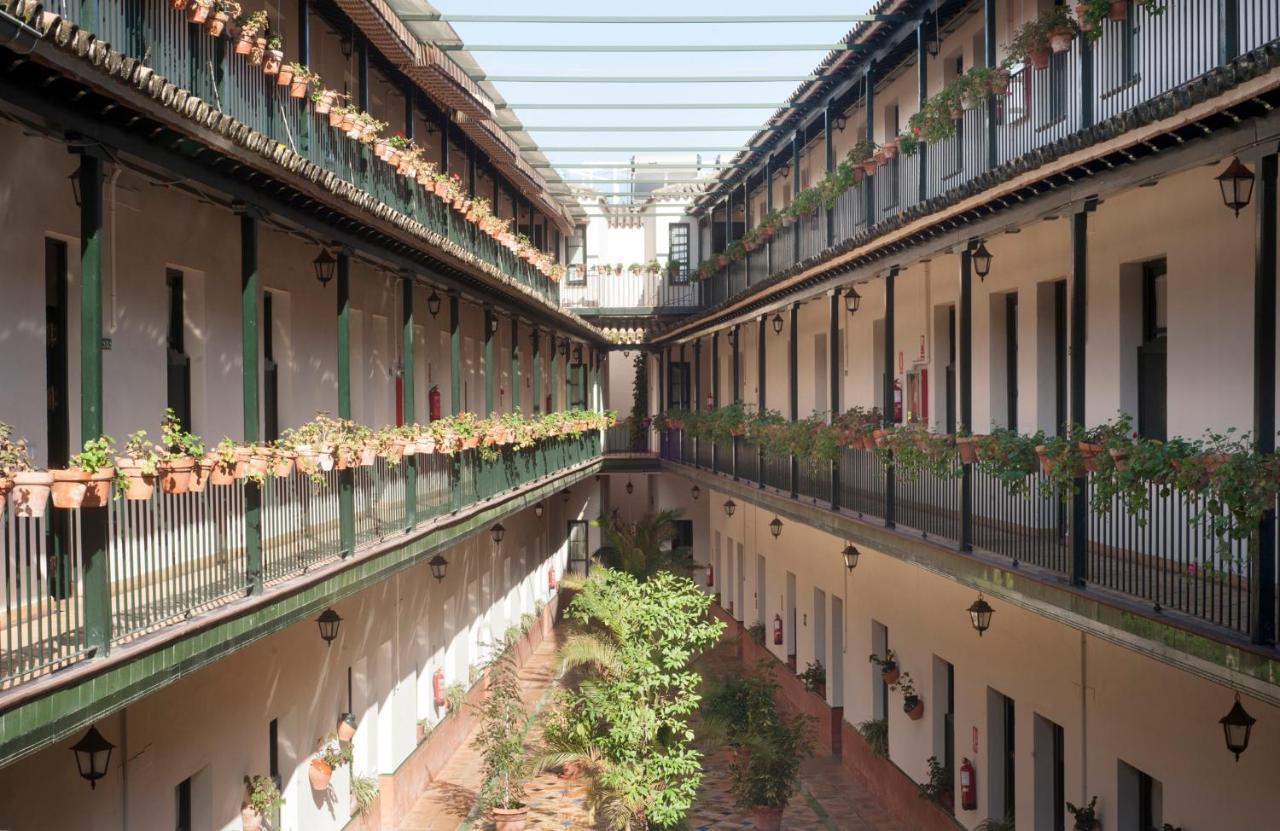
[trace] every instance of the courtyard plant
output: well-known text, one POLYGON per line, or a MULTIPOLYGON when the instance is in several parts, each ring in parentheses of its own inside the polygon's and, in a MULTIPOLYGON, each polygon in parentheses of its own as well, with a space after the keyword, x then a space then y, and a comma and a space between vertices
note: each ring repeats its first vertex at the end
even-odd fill
POLYGON ((309 782, 313 790, 322 792, 327 791, 333 774, 335 770, 352 762, 353 756, 352 746, 339 740, 336 734, 331 733, 320 742, 318 749, 311 760, 308 772, 309 782))
POLYGON ((0 421, 0 508, 6 495, 11 491, 15 515, 24 518, 34 518, 43 516, 47 505, 52 481, 52 473, 34 469, 28 445, 25 439, 14 435, 12 426, 0 421))
POLYGON ((112 484, 115 477, 114 458, 114 439, 106 434, 98 437, 86 440, 81 451, 71 456, 66 468, 53 470, 52 495, 54 506, 60 508, 99 508, 105 506, 111 495, 112 484))
POLYGON ((241 813, 242 831, 259 831, 276 813, 283 804, 284 800, 274 779, 270 776, 254 775, 245 777, 246 798, 242 804, 241 813))
POLYGON ((521 693, 514 650, 509 644, 494 655, 487 665, 489 683, 484 699, 475 708, 480 720, 479 731, 474 743, 482 758, 485 785, 479 800, 482 809, 489 810, 498 831, 522 831, 527 819, 528 807, 524 802, 524 782, 531 770, 530 760, 524 749, 524 738, 528 717, 521 693))

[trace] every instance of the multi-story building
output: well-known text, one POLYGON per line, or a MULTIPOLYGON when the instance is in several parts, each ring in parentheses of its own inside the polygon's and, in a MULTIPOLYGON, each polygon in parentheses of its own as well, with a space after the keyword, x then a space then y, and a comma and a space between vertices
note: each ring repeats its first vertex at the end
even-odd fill
MULTIPOLYGON (((635 199, 578 198, 535 153, 525 161, 472 56, 448 46, 443 21, 399 2, 291 0, 267 10, 286 54, 340 94, 422 147, 418 162, 457 180, 447 202, 352 139, 242 55, 165 3, 48 7, 10 0, 0 21, 5 200, 4 420, 30 442, 37 467, 61 468, 84 439, 157 429, 166 406, 206 440, 271 441, 323 410, 373 427, 431 421, 448 414, 610 408, 650 416, 742 406, 817 425, 856 408, 933 435, 1043 433, 1042 442, 1125 415, 1147 440, 1235 432, 1266 456, 1275 453, 1277 198, 1280 11, 1262 0, 1081 4, 889 0, 851 30, 740 154, 694 185, 667 183, 635 199), (492 237, 450 203, 483 198, 529 242, 492 237)), ((998 476, 966 455, 908 471, 903 457, 846 442, 821 459, 777 452, 751 435, 705 437, 656 418, 509 450, 426 454, 309 476, 305 473, 29 517, 12 494, 5 508, 0 681, 0 827, 237 828, 246 775, 275 776, 286 796, 280 829, 340 829, 351 818, 350 776, 378 778, 378 808, 353 827, 393 827, 460 736, 446 721, 443 687, 466 682, 490 642, 553 599, 560 574, 588 569, 596 516, 682 509, 680 533, 745 654, 772 654, 793 703, 821 719, 820 743, 913 827, 1063 829, 1095 795, 1103 829, 1263 829, 1275 826, 1280 723, 1275 493, 1251 479, 1270 507, 1250 526, 1216 534, 1204 499, 1155 481, 1137 506, 1097 499, 1097 474, 998 476), (354 757, 324 797, 307 782, 311 753, 344 713, 355 715, 354 757), (115 747, 91 790, 69 750, 91 727, 115 747), (916 797, 932 760, 952 782, 945 809, 916 797), (804 693, 791 672, 821 662, 821 693, 804 693), (314 622, 328 608, 342 617, 337 633, 314 622), (923 710, 903 705, 903 673, 923 710)))

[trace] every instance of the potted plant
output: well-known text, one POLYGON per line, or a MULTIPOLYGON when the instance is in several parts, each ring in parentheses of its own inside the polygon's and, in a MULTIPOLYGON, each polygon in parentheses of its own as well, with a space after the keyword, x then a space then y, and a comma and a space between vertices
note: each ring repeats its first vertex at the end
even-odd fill
POLYGON ((911 720, 920 720, 924 714, 924 704, 915 687, 909 673, 903 671, 893 687, 904 695, 903 710, 911 720))
POLYGON ((102 508, 110 497, 111 485, 115 475, 113 463, 114 455, 114 440, 108 435, 85 441, 83 450, 70 458, 68 468, 53 471, 52 496, 55 507, 64 508, 102 508))
POLYGON ((206 31, 210 37, 220 37, 230 20, 240 14, 241 8, 238 2, 234 0, 213 0, 211 13, 205 23, 206 31))
POLYGON ((321 741, 320 747, 311 761, 308 773, 309 782, 313 790, 324 791, 328 789, 334 770, 352 761, 353 756, 351 745, 340 742, 335 734, 331 734, 321 741))
POLYGON ((1074 819, 1074 831, 1095 831, 1101 826, 1097 814, 1096 805, 1098 797, 1094 795, 1088 804, 1077 807, 1070 802, 1066 802, 1067 809, 1074 819))
POLYGON ((481 723, 474 745, 479 751, 483 759, 484 780, 488 786, 482 797, 484 807, 488 808, 498 831, 522 831, 527 820, 528 806, 522 801, 524 796, 523 780, 530 768, 523 746, 525 725, 528 717, 521 692, 513 650, 500 651, 487 666, 489 686, 483 702, 476 707, 481 723))
POLYGON ((12 437, 12 427, 0 421, 0 506, 3 506, 3 493, 12 490, 12 499, 16 516, 24 518, 36 518, 44 516, 52 481, 52 474, 46 471, 34 471, 26 440, 12 437))
POLYGON ((731 786, 740 806, 751 810, 753 827, 762 831, 780 831, 785 807, 797 789, 801 763, 813 753, 812 718, 804 715, 789 715, 778 712, 770 700, 771 711, 767 717, 754 718, 752 727, 742 738, 739 751, 730 763, 731 786))
POLYGON ((815 660, 807 664, 806 669, 797 676, 808 691, 816 693, 820 696, 825 698, 825 688, 826 676, 825 669, 821 661, 815 660))
MULTIPOLYGON (((324 115, 329 113, 331 109, 337 102, 340 94, 336 90, 316 88, 311 94, 311 99, 314 110, 318 114, 324 115)), ((319 80, 318 76, 315 80, 319 80)))
POLYGON ((354 715, 349 712, 345 712, 339 717, 336 728, 336 735, 340 742, 349 742, 354 737, 357 725, 354 715))
POLYGON ((888 732, 887 719, 881 718, 860 723, 857 727, 858 732, 867 743, 869 749, 874 756, 881 758, 888 758, 888 732))
POLYGON ((1035 19, 1027 21, 1015 30, 1013 38, 1006 47, 1007 61, 1015 63, 1024 61, 1037 70, 1047 69, 1050 55, 1049 41, 1051 29, 1048 16, 1042 15, 1035 19))
POLYGON ((209 17, 212 10, 213 0, 191 0, 186 9, 189 22, 195 24, 204 24, 209 17))
POLYGON ((229 438, 223 438, 209 455, 210 469, 209 479, 210 483, 216 486, 227 486, 243 475, 243 471, 239 470, 240 456, 240 449, 236 442, 229 438))
MULTIPOLYGON (((158 471, 162 492, 169 494, 180 494, 188 492, 192 485, 193 478, 201 480, 201 473, 192 473, 196 466, 196 461, 204 456, 204 443, 198 436, 183 430, 181 422, 173 410, 167 407, 162 422, 162 457, 158 464, 158 471)), ((196 482, 197 486, 202 485, 202 480, 196 482)))
POLYGON ((891 686, 897 683, 900 673, 894 650, 887 650, 883 658, 873 653, 869 657, 870 662, 876 664, 880 667, 882 681, 891 686))
POLYGON ((263 822, 274 816, 285 801, 272 777, 255 775, 245 777, 246 797, 241 809, 242 831, 259 831, 263 826, 263 822))
POLYGON ((234 53, 241 55, 251 55, 259 33, 265 30, 268 24, 268 14, 264 9, 245 15, 240 15, 235 18, 235 25, 237 33, 234 53))
POLYGON ((161 455, 161 450, 148 440, 146 431, 142 430, 129 434, 124 449, 124 455, 116 458, 117 481, 127 500, 145 500, 150 498, 154 492, 155 482, 161 455))
POLYGON ((918 784, 920 797, 943 805, 948 810, 952 809, 954 795, 952 774, 938 760, 936 756, 932 756, 927 759, 928 781, 918 784))
POLYGON ((263 73, 269 75, 277 75, 280 70, 284 56, 281 37, 274 33, 268 33, 266 40, 263 64, 263 73))

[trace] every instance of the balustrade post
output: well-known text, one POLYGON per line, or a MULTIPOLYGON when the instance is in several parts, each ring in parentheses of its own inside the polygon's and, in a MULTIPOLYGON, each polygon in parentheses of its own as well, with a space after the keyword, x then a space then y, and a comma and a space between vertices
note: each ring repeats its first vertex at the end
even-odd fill
MULTIPOLYGON (((757 350, 758 412, 762 413, 766 412, 766 336, 768 320, 767 315, 759 315, 757 322, 757 350)), ((757 475, 758 485, 762 490, 765 486, 765 471, 766 459, 764 450, 762 445, 757 451, 757 475)))
MULTIPOLYGON (((893 358, 895 351, 894 334, 895 310, 895 279, 899 268, 895 265, 890 267, 884 279, 885 285, 885 318, 883 332, 884 375, 882 381, 885 406, 884 418, 886 425, 893 422, 894 381, 893 358)), ((894 462, 890 451, 889 461, 885 468, 885 508, 884 521, 885 527, 895 527, 896 480, 894 462)))
MULTIPOLYGON (((799 303, 793 303, 789 310, 788 376, 789 416, 793 423, 799 421, 798 392, 798 319, 799 303)), ((790 457, 790 494, 793 499, 798 496, 799 470, 799 458, 793 453, 790 457)))
MULTIPOLYGON (((350 251, 344 248, 337 256, 337 284, 336 303, 337 325, 337 390, 338 396, 337 413, 339 419, 352 419, 350 375, 350 251)), ((354 470, 350 466, 338 472, 339 522, 341 557, 350 557, 354 550, 354 470)))
MULTIPOLYGON (((414 340, 414 280, 412 272, 404 271, 401 276, 402 302, 402 355, 401 402, 401 423, 408 425, 416 422, 414 340)), ((417 525, 417 486, 418 457, 416 453, 405 458, 404 511, 406 531, 417 525)))
POLYGON ((1239 0, 1217 0, 1218 24, 1218 53, 1218 64, 1225 64, 1239 56, 1239 0))
MULTIPOLYGON (((259 315, 260 289, 258 269, 258 211, 246 208, 240 212, 242 348, 242 387, 243 439, 246 445, 256 445, 259 439, 260 399, 259 390, 259 315)), ((249 595, 261 594, 263 590, 262 543, 262 484, 248 477, 244 483, 245 512, 244 517, 246 579, 249 595)))
MULTIPOLYGON (((800 173, 801 143, 800 134, 797 130, 792 137, 792 157, 791 161, 792 183, 792 201, 801 193, 801 177, 800 173)), ((795 223, 791 226, 793 230, 792 239, 792 257, 791 262, 793 266, 801 261, 801 229, 804 218, 797 217, 795 223)))
MULTIPOLYGON (((81 248, 80 358, 81 442, 98 438, 103 433, 102 301, 101 251, 103 224, 103 158, 86 148, 79 153, 78 181, 81 195, 80 216, 81 248)), ((97 656, 107 655, 113 633, 109 566, 108 518, 106 509, 83 509, 81 513, 81 563, 84 599, 85 644, 97 656)))
MULTIPOLYGON (((841 414, 841 382, 840 316, 842 305, 842 298, 840 289, 833 289, 829 294, 829 331, 828 335, 830 382, 829 399, 832 424, 841 414)), ((840 510, 840 474, 839 455, 830 463, 831 505, 832 510, 840 510)))
MULTIPOLYGON (((1087 241, 1088 215, 1096 206, 1094 199, 1087 199, 1083 208, 1072 215, 1071 234, 1073 267, 1071 280, 1069 377, 1071 423, 1085 424, 1086 360, 1087 241)), ((1070 553, 1069 577, 1074 585, 1084 586, 1087 578, 1088 524, 1088 477, 1084 473, 1074 480, 1074 491, 1071 500, 1070 553)))
MULTIPOLYGON (((959 431, 971 432, 972 411, 972 243, 964 247, 960 253, 960 290, 957 350, 960 364, 957 395, 959 402, 959 431)), ((961 497, 961 530, 960 551, 972 552, 973 545, 973 464, 962 464, 961 497)))
MULTIPOLYGON (((1255 187, 1256 209, 1254 329, 1254 434, 1257 452, 1268 455, 1275 451, 1276 418, 1276 333, 1275 328, 1277 293, 1277 154, 1264 155, 1259 161, 1255 187)), ((1249 624, 1253 642, 1270 645, 1276 641, 1276 514, 1274 501, 1261 519, 1256 547, 1258 560, 1251 583, 1251 608, 1256 616, 1249 624)))
POLYGON ((519 336, 519 318, 513 314, 511 320, 511 363, 512 413, 518 414, 522 412, 520 389, 521 389, 521 374, 519 336))
POLYGON ((1080 37, 1079 42, 1080 112, 1081 128, 1093 127, 1095 120, 1095 86, 1093 53, 1094 47, 1093 42, 1087 37, 1080 37))
MULTIPOLYGON (((451 415, 456 416, 462 412, 461 389, 461 346, 460 299, 456 292, 450 292, 449 297, 450 321, 450 371, 451 415)), ((452 512, 456 513, 461 507, 461 452, 449 455, 450 504, 452 512)))

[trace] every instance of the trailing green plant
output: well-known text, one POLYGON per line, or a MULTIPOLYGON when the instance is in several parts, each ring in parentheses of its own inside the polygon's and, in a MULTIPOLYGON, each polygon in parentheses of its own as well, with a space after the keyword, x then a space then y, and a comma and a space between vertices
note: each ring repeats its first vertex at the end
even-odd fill
POLYGON ((261 775, 245 776, 246 801, 257 813, 261 817, 272 817, 285 801, 272 777, 261 775))
POLYGON ((340 742, 335 734, 331 733, 323 739, 316 756, 335 770, 343 765, 350 764, 353 759, 352 744, 340 742))
POLYGON ((755 643, 759 646, 764 646, 766 637, 766 629, 763 623, 758 622, 748 627, 746 631, 747 636, 755 643))
POLYGON ((110 436, 105 434, 97 438, 85 440, 82 451, 71 456, 69 460, 69 467, 80 468, 91 474, 112 467, 115 459, 114 446, 114 439, 110 436))
POLYGON ((633 404, 630 417, 630 440, 632 451, 638 451, 647 446, 649 417, 648 412, 648 362, 646 353, 638 351, 633 361, 634 373, 632 400, 633 404))
POLYGON ((858 731, 867 743, 873 755, 882 758, 888 758, 888 728, 887 719, 874 719, 863 722, 857 726, 858 731))
POLYGON ((484 808, 517 809, 523 805, 525 779, 531 770, 530 761, 524 750, 524 733, 528 716, 523 699, 514 656, 511 650, 505 649, 495 654, 487 665, 489 684, 484 698, 475 708, 480 720, 480 727, 473 744, 482 756, 485 786, 479 801, 484 808))
POLYGON ((808 663, 804 671, 797 674, 797 677, 808 691, 815 692, 820 688, 824 686, 826 682, 826 671, 821 661, 816 660, 808 663))
POLYGON ((14 438, 12 426, 0 421, 0 478, 8 478, 15 474, 32 470, 33 466, 27 441, 22 438, 14 438))
POLYGON ((909 425, 890 425, 883 429, 882 441, 877 441, 876 454, 885 465, 893 463, 896 475, 907 481, 915 481, 921 472, 927 472, 940 479, 956 479, 962 475, 963 469, 957 464, 958 456, 953 436, 934 434, 921 428, 909 425))
POLYGON ((952 793, 953 781, 950 771, 933 756, 927 758, 928 776, 927 781, 919 784, 919 794, 921 798, 941 803, 952 793))
POLYGON ((184 429, 181 421, 175 411, 171 408, 166 408, 162 420, 161 442, 166 458, 183 457, 201 458, 205 451, 204 442, 199 436, 184 429))
POLYGON ((365 816, 379 792, 379 785, 377 777, 361 774, 351 776, 350 785, 350 793, 357 807, 356 816, 365 816))
POLYGON ((445 692, 446 706, 449 713, 460 713, 464 702, 467 690, 467 686, 460 682, 455 681, 447 686, 445 692))
POLYGON ((158 464, 161 459, 162 450, 149 440, 147 431, 140 430, 128 435, 123 450, 123 454, 137 464, 142 473, 149 475, 153 475, 157 472, 158 464))

